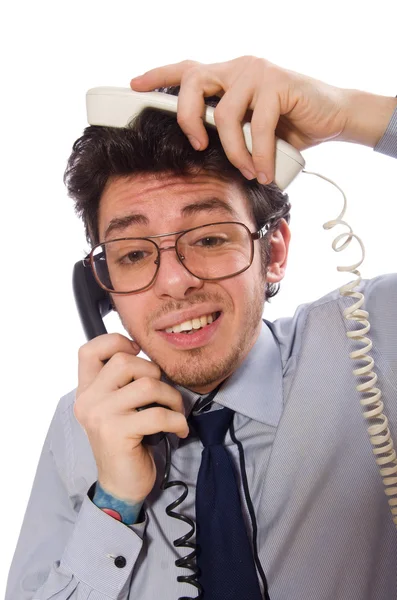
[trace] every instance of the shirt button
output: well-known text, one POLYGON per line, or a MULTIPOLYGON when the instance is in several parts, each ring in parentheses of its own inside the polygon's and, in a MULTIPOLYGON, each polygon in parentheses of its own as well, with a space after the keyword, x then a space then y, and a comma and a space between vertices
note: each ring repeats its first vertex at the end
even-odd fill
POLYGON ((116 567, 121 568, 125 567, 127 561, 126 560, 124 556, 119 556, 115 559, 114 563, 116 567))

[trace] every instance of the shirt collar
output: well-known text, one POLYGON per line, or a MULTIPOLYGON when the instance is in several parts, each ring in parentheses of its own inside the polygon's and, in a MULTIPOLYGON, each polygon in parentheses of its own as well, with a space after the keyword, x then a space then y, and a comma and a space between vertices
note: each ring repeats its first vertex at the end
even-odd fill
MULTIPOLYGON (((217 394, 214 401, 221 405, 229 408, 252 419, 271 426, 276 427, 281 416, 283 404, 283 385, 282 362, 278 343, 266 321, 263 321, 261 330, 257 340, 242 364, 224 383, 217 394)), ((201 396, 197 393, 178 385, 173 384, 163 375, 162 379, 180 391, 184 404, 187 419, 195 403, 201 396)))

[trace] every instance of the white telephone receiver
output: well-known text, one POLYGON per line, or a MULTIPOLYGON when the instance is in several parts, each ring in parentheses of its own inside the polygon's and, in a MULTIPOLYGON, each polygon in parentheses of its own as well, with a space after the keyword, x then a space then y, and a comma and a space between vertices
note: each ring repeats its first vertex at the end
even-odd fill
MULTIPOLYGON (((87 119, 90 125, 110 126, 123 128, 127 126, 131 119, 139 114, 144 108, 151 107, 177 114, 178 97, 173 95, 161 92, 135 92, 129 88, 115 87, 97 87, 89 90, 86 95, 87 119)), ((275 170, 274 182, 281 190, 285 189, 305 167, 305 161, 300 152, 283 140, 276 138, 275 170)), ((248 151, 252 154, 251 126, 248 122, 242 128, 248 151)), ((214 118, 214 108, 208 105, 205 110, 204 119, 205 123, 211 126, 216 126, 214 118)))
MULTIPOLYGON (((305 161, 299 151, 283 140, 276 138, 275 173, 274 181, 283 192, 300 172, 315 175, 329 182, 339 189, 344 199, 344 208, 336 219, 323 224, 323 229, 329 229, 339 224, 347 227, 350 231, 338 235, 331 244, 336 253, 347 247, 352 239, 356 238, 362 248, 362 259, 354 265, 337 267, 338 271, 350 272, 359 278, 339 288, 341 295, 356 298, 357 302, 350 305, 345 309, 343 314, 346 319, 353 320, 363 325, 362 329, 345 332, 348 338, 355 339, 363 343, 363 348, 350 353, 349 357, 368 363, 354 370, 353 374, 358 377, 367 376, 370 380, 357 386, 357 390, 366 395, 359 401, 364 408, 364 417, 371 421, 368 431, 375 456, 383 481, 394 524, 397 528, 397 458, 390 432, 387 418, 383 413, 383 405, 380 388, 374 387, 378 378, 373 369, 374 361, 367 353, 372 349, 372 341, 366 336, 371 326, 368 320, 369 312, 360 309, 364 302, 364 295, 360 292, 351 291, 361 283, 361 274, 357 269, 363 262, 365 255, 364 245, 348 224, 342 220, 347 207, 346 197, 343 191, 331 180, 319 174, 304 170, 305 161), (343 244, 338 248, 336 244, 346 236, 343 244)), ((174 113, 177 112, 178 97, 162 92, 134 92, 130 88, 110 87, 96 87, 88 91, 86 96, 88 124, 93 125, 120 127, 126 127, 132 119, 148 106, 174 113)), ((245 123, 242 128, 248 151, 252 152, 251 129, 249 123, 245 123)), ((215 126, 213 107, 206 107, 204 121, 211 126, 215 126)))

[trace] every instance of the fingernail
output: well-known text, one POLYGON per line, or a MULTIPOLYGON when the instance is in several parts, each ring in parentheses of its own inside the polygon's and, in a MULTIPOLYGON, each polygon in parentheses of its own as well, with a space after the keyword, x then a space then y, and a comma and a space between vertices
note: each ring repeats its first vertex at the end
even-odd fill
POLYGON ((265 173, 261 172, 260 171, 257 175, 257 180, 262 184, 266 184, 268 180, 268 179, 265 173))
POLYGON ((191 144, 195 150, 199 150, 201 146, 200 142, 197 139, 190 135, 187 136, 191 144))
POLYGON ((250 171, 246 169, 242 169, 241 172, 244 176, 245 177, 249 180, 251 180, 255 178, 255 174, 250 171))

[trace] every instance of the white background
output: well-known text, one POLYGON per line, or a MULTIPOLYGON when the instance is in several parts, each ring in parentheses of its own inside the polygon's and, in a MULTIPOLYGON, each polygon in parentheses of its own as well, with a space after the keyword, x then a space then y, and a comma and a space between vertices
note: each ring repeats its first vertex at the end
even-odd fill
MULTIPOLYGON (((74 215, 72 202, 66 195, 61 179, 72 144, 85 127, 85 90, 98 85, 128 86, 130 78, 156 66, 189 58, 204 62, 217 62, 248 54, 264 57, 279 65, 343 87, 360 89, 387 96, 397 95, 395 29, 395 0, 373 2, 334 0, 330 3, 261 1, 163 2, 106 1, 30 2, 11 1, 1 17, 1 156, 1 249, 2 387, 1 450, 1 534, 0 589, 5 584, 44 438, 59 397, 76 386, 77 350, 85 342, 74 304, 71 283, 72 265, 88 251, 81 224, 74 215)), ((365 279, 396 270, 397 163, 393 159, 353 144, 329 143, 304 152, 308 168, 333 179, 347 193, 348 209, 345 218, 364 241, 367 255, 360 272, 365 279)), ((287 189, 292 203, 291 223, 292 235, 288 271, 278 296, 264 308, 266 319, 292 315, 299 303, 310 302, 354 278, 348 274, 338 273, 335 266, 353 264, 361 255, 356 241, 343 253, 334 253, 330 243, 344 228, 323 231, 323 223, 337 217, 342 207, 342 196, 334 186, 316 177, 302 175, 287 189)), ((119 327, 115 319, 107 322, 109 331, 119 327)))

